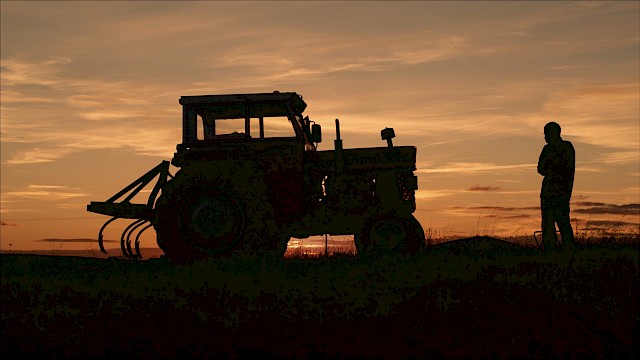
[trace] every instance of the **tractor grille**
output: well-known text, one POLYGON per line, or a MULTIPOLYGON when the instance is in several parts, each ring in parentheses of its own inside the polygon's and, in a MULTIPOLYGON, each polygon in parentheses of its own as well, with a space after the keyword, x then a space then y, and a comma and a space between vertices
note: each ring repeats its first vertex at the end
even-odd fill
POLYGON ((418 188, 418 184, 417 177, 411 172, 402 172, 396 174, 398 187, 400 191, 401 200, 410 201, 408 200, 415 201, 415 192, 418 188))

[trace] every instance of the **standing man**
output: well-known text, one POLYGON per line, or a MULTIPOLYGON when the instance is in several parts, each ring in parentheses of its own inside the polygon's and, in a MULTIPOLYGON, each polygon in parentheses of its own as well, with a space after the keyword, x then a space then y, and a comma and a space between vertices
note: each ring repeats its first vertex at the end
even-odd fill
POLYGON ((556 223, 561 235, 563 249, 570 249, 574 247, 575 243, 573 231, 570 222, 570 200, 574 181, 575 167, 575 151, 571 142, 563 140, 560 136, 561 130, 560 125, 555 122, 548 122, 543 129, 546 143, 540 155, 537 168, 538 173, 544 176, 540 195, 541 201, 542 233, 543 243, 547 252, 555 251, 556 241, 556 223))

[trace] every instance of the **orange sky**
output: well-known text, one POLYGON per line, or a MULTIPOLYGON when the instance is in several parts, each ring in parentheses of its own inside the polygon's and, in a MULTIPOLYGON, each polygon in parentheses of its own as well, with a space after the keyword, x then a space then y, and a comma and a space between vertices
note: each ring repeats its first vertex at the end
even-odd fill
MULTIPOLYGON (((181 137, 181 109, 177 99, 184 95, 293 91, 302 94, 308 104, 306 114, 325 127, 320 151, 333 148, 333 119, 340 118, 344 148, 386 146, 379 138, 380 128, 395 128, 394 145, 417 145, 419 186, 416 217, 434 236, 487 234, 496 236, 530 234, 539 227, 538 195, 541 179, 534 168, 544 141, 541 129, 548 120, 561 123, 564 138, 573 142, 577 155, 577 168, 571 215, 578 229, 615 229, 618 225, 640 231, 640 108, 640 6, 638 2, 238 2, 1 2, 1 249, 96 249, 95 243, 40 240, 94 238, 106 217, 84 211, 89 200, 103 201, 159 163, 171 158, 181 137)), ((154 231, 147 232, 142 246, 155 246, 154 231)), ((107 231, 107 238, 118 238, 124 223, 107 231)))

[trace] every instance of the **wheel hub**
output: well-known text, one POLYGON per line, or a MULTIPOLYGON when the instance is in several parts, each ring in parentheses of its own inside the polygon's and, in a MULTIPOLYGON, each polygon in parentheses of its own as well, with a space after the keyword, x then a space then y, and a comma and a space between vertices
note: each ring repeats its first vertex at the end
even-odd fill
POLYGON ((182 212, 183 222, 181 220, 183 233, 186 239, 190 244, 199 249, 208 252, 218 252, 228 249, 234 245, 241 236, 244 222, 244 218, 243 213, 237 203, 231 197, 221 194, 199 194, 193 196, 185 205, 182 212))
POLYGON ((406 233, 402 222, 394 218, 384 218, 377 221, 371 226, 370 234, 371 244, 381 249, 386 249, 391 250, 400 247, 406 239, 406 233))

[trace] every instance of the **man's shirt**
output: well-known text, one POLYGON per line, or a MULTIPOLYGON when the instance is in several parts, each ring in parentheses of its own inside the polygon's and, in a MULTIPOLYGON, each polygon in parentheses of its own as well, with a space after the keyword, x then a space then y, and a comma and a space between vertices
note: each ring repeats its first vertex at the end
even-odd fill
POLYGON ((571 197, 574 179, 575 169, 575 151, 573 145, 568 141, 562 140, 545 145, 540 155, 538 163, 538 172, 544 176, 540 196, 545 197, 567 196, 571 197))

